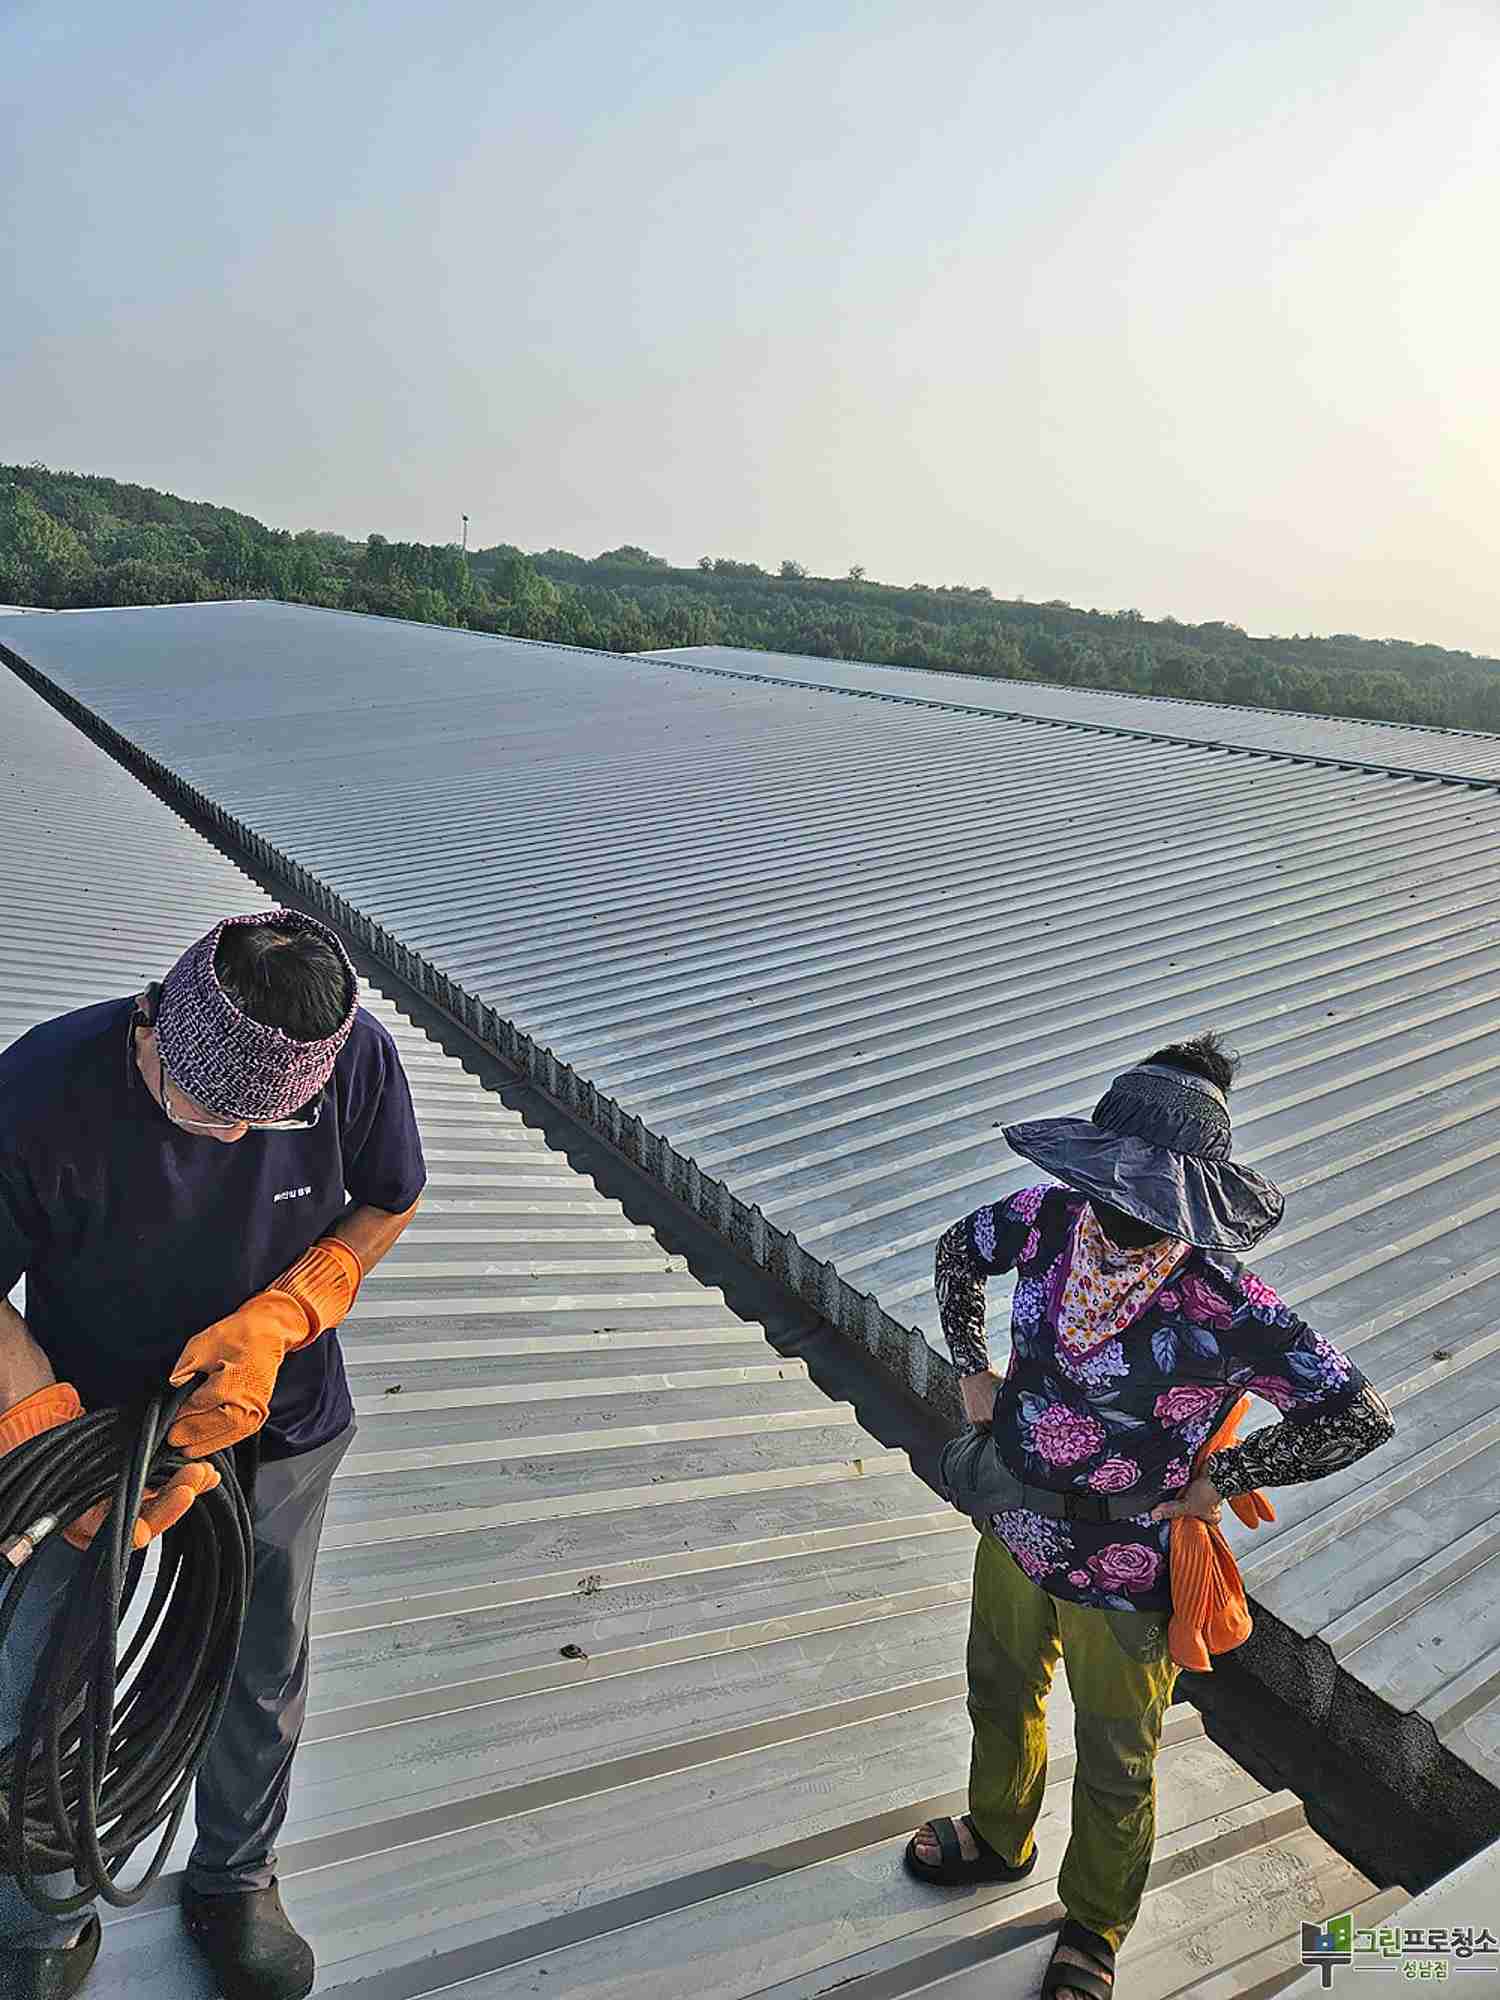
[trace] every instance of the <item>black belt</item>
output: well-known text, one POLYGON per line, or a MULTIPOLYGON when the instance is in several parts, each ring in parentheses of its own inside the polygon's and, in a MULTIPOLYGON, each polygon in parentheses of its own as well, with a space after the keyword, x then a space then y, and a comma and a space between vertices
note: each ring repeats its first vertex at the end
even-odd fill
POLYGON ((1058 1492, 1029 1486, 1017 1480, 1016 1489, 1020 1497, 1009 1504, 1057 1519, 1101 1525, 1137 1517, 1148 1512, 1157 1502, 1129 1495, 1103 1496, 1077 1491, 1058 1492))

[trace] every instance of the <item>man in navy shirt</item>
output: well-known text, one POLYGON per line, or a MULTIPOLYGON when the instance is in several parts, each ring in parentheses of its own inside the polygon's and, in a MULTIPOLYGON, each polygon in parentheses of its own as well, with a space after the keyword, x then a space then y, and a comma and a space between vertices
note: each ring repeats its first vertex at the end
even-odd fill
MULTIPOLYGON (((288 1922, 276 1888, 274 1842, 284 1818, 307 1693, 307 1632, 314 1561, 332 1476, 353 1435, 353 1410, 336 1333, 365 1273, 393 1246, 413 1214, 426 1177, 409 1091, 392 1038, 357 1002, 354 968, 331 930, 295 912, 228 918, 184 954, 160 986, 40 1024, 0 1055, 0 1453, 88 1409, 139 1402, 169 1381, 205 1374, 170 1437, 193 1462, 173 1485, 171 1505, 142 1513, 138 1544, 175 1518, 217 1477, 205 1458, 255 1437, 255 1579, 230 1703, 197 1785, 197 1840, 184 1877, 183 1918, 230 2000, 302 2000, 314 1983, 313 1953, 288 1922), (25 1318, 4 1299, 25 1274, 25 1318)), ((46 1919, 0 1874, 0 1991, 54 2000, 78 1991, 99 1949, 99 1919, 46 1919)), ((49 1624, 79 1557, 56 1536, 32 1560, 40 1566, 0 1660, 0 1743, 12 1737, 49 1624)), ((88 1517, 69 1536, 87 1545, 88 1517)))

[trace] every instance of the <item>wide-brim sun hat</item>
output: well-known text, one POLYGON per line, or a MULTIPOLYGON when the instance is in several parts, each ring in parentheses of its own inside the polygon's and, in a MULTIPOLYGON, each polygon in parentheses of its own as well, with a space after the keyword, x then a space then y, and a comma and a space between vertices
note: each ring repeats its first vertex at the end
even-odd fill
POLYGON ((357 1005, 357 976, 343 944, 331 929, 301 912, 279 909, 225 918, 184 953, 161 984, 154 1020, 161 1060, 170 1079, 204 1108, 223 1119, 263 1122, 287 1118, 303 1109, 325 1088, 352 1029, 357 1005), (215 967, 216 948, 225 930, 248 925, 315 934, 331 946, 344 966, 347 1004, 334 1033, 316 1040, 300 1040, 241 1011, 220 983, 215 967))
POLYGON ((1028 1121, 1004 1128, 1003 1136, 1011 1149, 1069 1188, 1199 1249, 1238 1252, 1254 1247, 1281 1219, 1285 1198, 1269 1180, 1231 1158, 1232 1132, 1227 1095, 1208 1079, 1165 1065, 1141 1064, 1116 1078, 1089 1118, 1028 1121))

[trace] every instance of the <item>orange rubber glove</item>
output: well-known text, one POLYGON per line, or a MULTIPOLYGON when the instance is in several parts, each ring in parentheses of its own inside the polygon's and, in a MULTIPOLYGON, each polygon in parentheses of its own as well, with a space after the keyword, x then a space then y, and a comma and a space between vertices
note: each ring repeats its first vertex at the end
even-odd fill
POLYGON ((71 1384, 53 1383, 27 1396, 0 1416, 0 1457, 34 1438, 74 1420, 85 1413, 75 1388, 71 1384))
MULTIPOLYGON (((214 1466, 196 1461, 173 1475, 162 1488, 146 1490, 133 1531, 132 1546, 137 1552, 177 1523, 202 1494, 221 1485, 221 1476, 214 1466)), ((112 1501, 101 1501, 84 1513, 64 1531, 65 1539, 76 1549, 87 1550, 110 1513, 112 1501)))
POLYGON ((364 1272, 356 1252, 340 1239, 325 1236, 267 1288, 187 1342, 169 1378, 178 1387, 204 1371, 210 1376, 193 1394, 168 1432, 168 1440, 189 1457, 200 1458, 229 1448, 258 1431, 266 1419, 279 1369, 286 1355, 301 1349, 341 1322, 354 1303, 364 1272))
MULTIPOLYGON (((0 1456, 38 1436, 77 1419, 85 1413, 75 1388, 67 1384, 53 1384, 33 1393, 0 1417, 0 1456)), ((195 1465, 178 1472, 162 1489, 147 1492, 133 1531, 133 1546, 138 1550, 178 1521, 201 1493, 220 1485, 220 1475, 214 1467, 195 1465)), ((104 1500, 91 1508, 64 1530, 65 1539, 76 1549, 87 1550, 113 1503, 104 1500)))
MULTIPOLYGON (((1172 1518, 1169 1533, 1169 1562, 1173 1610, 1169 1628, 1170 1655, 1179 1667, 1200 1672, 1212 1671, 1211 1654, 1227 1652, 1244 1643, 1254 1629, 1243 1584, 1234 1556, 1218 1526, 1187 1515, 1172 1518)), ((1233 1444, 1250 1405, 1250 1398, 1241 1396, 1196 1454, 1192 1468, 1193 1478, 1202 1475, 1212 1454, 1233 1444)), ((1229 1505, 1241 1522, 1253 1528, 1277 1518, 1268 1500, 1259 1490, 1230 1498, 1229 1505)))

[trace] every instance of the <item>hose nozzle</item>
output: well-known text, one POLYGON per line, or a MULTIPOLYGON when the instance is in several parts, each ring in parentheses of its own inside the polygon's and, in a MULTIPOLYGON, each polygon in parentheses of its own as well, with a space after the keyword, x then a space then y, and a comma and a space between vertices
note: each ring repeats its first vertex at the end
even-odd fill
POLYGON ((23 1531, 0 1542, 0 1555, 14 1569, 18 1569, 28 1561, 42 1542, 56 1530, 60 1523, 57 1515, 42 1515, 23 1531))

